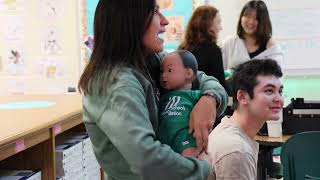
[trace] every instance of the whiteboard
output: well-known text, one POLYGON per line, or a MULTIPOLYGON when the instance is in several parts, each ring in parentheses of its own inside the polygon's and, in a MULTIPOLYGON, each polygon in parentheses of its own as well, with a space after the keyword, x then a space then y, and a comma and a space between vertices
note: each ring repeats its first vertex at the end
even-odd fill
POLYGON ((268 7, 273 29, 273 37, 280 43, 285 55, 284 62, 284 66, 283 66, 285 74, 290 75, 297 75, 320 74, 320 61, 318 58, 320 51, 320 0, 307 0, 303 1, 299 0, 264 0, 268 7))

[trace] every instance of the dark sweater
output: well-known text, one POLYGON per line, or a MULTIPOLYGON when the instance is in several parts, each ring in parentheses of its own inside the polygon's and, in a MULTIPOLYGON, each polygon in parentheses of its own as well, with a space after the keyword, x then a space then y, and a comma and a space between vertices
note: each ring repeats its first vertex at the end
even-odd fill
POLYGON ((213 76, 218 79, 219 83, 225 88, 225 82, 223 64, 222 57, 222 53, 220 47, 219 47, 215 44, 207 42, 206 42, 194 47, 191 51, 197 59, 198 63, 198 69, 204 72, 208 75, 213 76))

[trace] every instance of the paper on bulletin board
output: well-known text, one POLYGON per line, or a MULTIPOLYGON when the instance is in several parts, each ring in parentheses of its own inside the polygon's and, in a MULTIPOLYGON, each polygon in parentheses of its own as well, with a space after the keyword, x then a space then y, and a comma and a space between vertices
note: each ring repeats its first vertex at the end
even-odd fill
POLYGON ((182 16, 168 16, 167 18, 169 22, 169 23, 166 27, 166 31, 164 34, 164 41, 168 43, 173 42, 180 42, 182 39, 183 34, 184 30, 184 17, 182 16))
POLYGON ((0 0, 0 12, 3 11, 23 11, 24 9, 24 0, 0 0))
POLYGON ((40 17, 47 18, 58 18, 63 17, 64 11, 63 4, 63 0, 38 0, 41 1, 37 4, 39 4, 39 7, 40 17))
POLYGON ((57 57, 47 57, 42 59, 38 62, 38 66, 37 71, 39 75, 48 79, 54 79, 63 77, 64 73, 64 64, 62 59, 57 57))
POLYGON ((53 54, 61 54, 63 51, 61 33, 57 28, 53 27, 44 27, 42 31, 42 39, 41 46, 42 54, 50 55, 53 54))
POLYGON ((162 0, 160 1, 159 2, 159 6, 161 10, 172 10, 173 8, 173 0, 162 0))
POLYGON ((17 15, 7 15, 9 16, 4 16, 1 21, 1 25, 3 29, 4 32, 2 37, 5 42, 4 42, 5 44, 9 43, 13 41, 22 41, 24 40, 25 30, 25 25, 23 19, 25 19, 21 16, 17 15))
POLYGON ((166 27, 166 31, 163 35, 164 41, 164 47, 165 51, 169 52, 176 49, 181 42, 182 36, 188 21, 191 15, 192 15, 193 5, 194 0, 173 0, 165 2, 159 1, 159 6, 162 6, 161 13, 169 20, 169 24, 166 27))
POLYGON ((8 49, 6 49, 6 55, 5 66, 8 74, 12 76, 19 76, 24 74, 26 70, 25 55, 24 49, 20 46, 16 44, 14 45, 9 45, 8 49))

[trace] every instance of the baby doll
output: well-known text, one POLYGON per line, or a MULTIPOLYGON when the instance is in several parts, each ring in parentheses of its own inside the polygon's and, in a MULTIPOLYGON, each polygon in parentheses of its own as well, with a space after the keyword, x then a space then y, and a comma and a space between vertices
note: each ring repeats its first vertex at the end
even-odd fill
POLYGON ((160 122, 158 132, 158 138, 162 143, 167 144, 176 152, 181 154, 183 156, 190 156, 197 157, 200 152, 196 150, 196 143, 194 137, 188 132, 189 126, 189 116, 193 107, 200 98, 201 94, 200 90, 191 90, 193 80, 196 78, 198 65, 195 56, 190 52, 186 50, 177 50, 166 55, 161 62, 160 86, 165 90, 165 94, 161 94, 159 112, 160 122))

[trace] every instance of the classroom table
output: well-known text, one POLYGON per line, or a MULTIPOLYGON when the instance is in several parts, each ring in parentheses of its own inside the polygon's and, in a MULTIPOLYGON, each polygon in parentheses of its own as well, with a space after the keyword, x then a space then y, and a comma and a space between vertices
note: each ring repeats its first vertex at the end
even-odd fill
POLYGON ((42 174, 42 179, 47 180, 55 180, 55 136, 65 131, 78 126, 83 125, 82 120, 82 97, 78 94, 63 94, 59 95, 18 95, 0 96, 0 115, 1 119, 0 134, 0 168, 22 169, 27 168, 34 170, 40 169, 42 174), (24 106, 29 103, 33 104, 30 106, 24 106))
POLYGON ((278 147, 285 143, 291 136, 292 135, 283 135, 280 137, 273 137, 258 135, 257 136, 256 134, 255 139, 259 144, 259 145, 275 147, 278 147))

